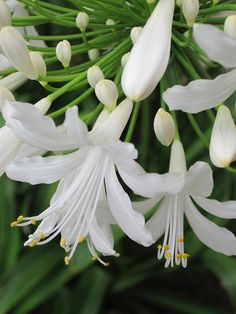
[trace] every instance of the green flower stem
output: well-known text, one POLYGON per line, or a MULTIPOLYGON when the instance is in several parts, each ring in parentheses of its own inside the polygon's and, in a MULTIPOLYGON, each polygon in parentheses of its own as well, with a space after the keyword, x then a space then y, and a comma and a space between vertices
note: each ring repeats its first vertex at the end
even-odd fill
POLYGON ((134 107, 131 118, 128 129, 125 139, 125 142, 130 142, 132 138, 136 123, 138 116, 138 115, 140 108, 140 102, 134 104, 134 107))
POLYGON ((209 142, 205 135, 202 131, 193 115, 188 113, 187 115, 190 122, 195 132, 202 141, 207 148, 209 148, 209 142))
POLYGON ((213 13, 218 12, 230 10, 235 11, 236 9, 236 4, 218 4, 218 5, 213 7, 204 9, 200 9, 199 14, 200 15, 205 15, 209 14, 209 15, 213 13))
POLYGON ((228 172, 236 174, 236 169, 231 167, 226 167, 228 168, 225 168, 228 172))
POLYGON ((188 35, 187 39, 183 36, 184 37, 184 41, 182 41, 176 36, 176 32, 174 33, 173 31, 172 36, 172 37, 176 44, 181 47, 184 48, 188 47, 191 44, 192 40, 193 33, 193 29, 191 26, 188 31, 188 35))
POLYGON ((180 140, 180 136, 179 131, 178 124, 177 120, 176 113, 175 111, 171 111, 171 115, 174 121, 175 125, 175 140, 180 140))
POLYGON ((87 124, 89 124, 98 117, 98 116, 102 110, 104 106, 100 102, 100 104, 93 109, 93 110, 86 114, 82 114, 80 115, 82 120, 87 124))

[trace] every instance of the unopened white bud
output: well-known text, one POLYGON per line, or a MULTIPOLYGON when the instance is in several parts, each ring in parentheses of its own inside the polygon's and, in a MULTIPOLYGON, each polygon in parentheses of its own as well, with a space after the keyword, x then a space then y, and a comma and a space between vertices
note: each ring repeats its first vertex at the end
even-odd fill
POLYGON ((214 124, 211 136, 210 145, 210 157, 213 164, 217 167, 223 168, 229 166, 231 162, 235 159, 236 153, 236 127, 232 117, 229 109, 225 105, 221 105, 218 110, 214 124))
POLYGON ((106 25, 109 26, 115 25, 117 23, 112 19, 107 19, 106 21, 106 25))
POLYGON ((78 28, 79 28, 81 32, 84 32, 86 29, 88 25, 89 21, 89 17, 87 13, 83 12, 79 12, 76 19, 76 24, 78 28))
POLYGON ((15 101, 15 97, 14 96, 7 88, 0 84, 0 113, 1 111, 5 101, 7 100, 10 101, 15 101))
POLYGON ((1 0, 0 1, 0 29, 6 26, 10 26, 11 24, 11 13, 9 7, 5 1, 1 0))
POLYGON ((104 75, 102 71, 99 66, 95 66, 97 65, 90 67, 87 72, 87 78, 88 82, 92 88, 95 88, 96 84, 101 80, 104 79, 104 75))
POLYGON ((15 28, 10 26, 6 26, 0 30, 0 46, 3 53, 7 58, 12 65, 19 71, 26 75, 29 79, 37 79, 38 75, 36 70, 31 60, 29 52, 27 48, 26 42, 20 33, 15 28))
POLYGON ((135 42, 136 42, 138 38, 141 33, 142 29, 142 27, 133 27, 130 33, 131 39, 133 44, 135 44, 135 42))
POLYGON ((170 172, 186 173, 187 169, 186 165, 186 161, 184 149, 182 143, 178 140, 174 140, 174 141, 171 148, 170 162, 169 171, 170 172))
POLYGON ((124 54, 121 59, 121 65, 124 67, 126 64, 129 58, 130 54, 130 52, 129 52, 125 54, 124 54))
POLYGON ((51 103, 52 103, 48 97, 46 97, 42 99, 36 103, 35 102, 35 106, 42 114, 46 114, 46 113, 49 109, 51 105, 51 103))
POLYGON ((175 135, 175 124, 173 119, 171 115, 163 109, 161 107, 157 112, 154 121, 154 130, 157 138, 160 142, 162 145, 169 146, 173 140, 175 135))
POLYGON ((187 23, 188 26, 190 27, 194 26, 192 25, 194 24, 199 12, 199 0, 183 0, 182 2, 182 6, 183 14, 187 23))
POLYGON ((224 31, 226 35, 235 40, 236 40, 236 15, 231 15, 227 17, 224 24, 224 31))
POLYGON ((97 49, 90 49, 88 52, 88 56, 91 61, 93 61, 97 59, 98 59, 100 54, 99 55, 99 50, 97 49))
POLYGON ((109 111, 111 111, 116 107, 117 103, 118 95, 118 91, 116 86, 114 82, 110 80, 103 79, 98 82, 95 87, 95 92, 97 97, 100 102, 106 106, 109 111))
POLYGON ((64 41, 59 42, 56 47, 56 55, 58 60, 62 63, 63 67, 68 68, 71 60, 72 53, 71 50, 71 47, 70 43, 66 40, 62 40, 64 41))
POLYGON ((34 51, 32 52, 30 52, 30 57, 32 62, 34 66, 36 71, 37 71, 38 76, 46 76, 46 73, 47 71, 45 62, 41 54, 41 53, 34 51))

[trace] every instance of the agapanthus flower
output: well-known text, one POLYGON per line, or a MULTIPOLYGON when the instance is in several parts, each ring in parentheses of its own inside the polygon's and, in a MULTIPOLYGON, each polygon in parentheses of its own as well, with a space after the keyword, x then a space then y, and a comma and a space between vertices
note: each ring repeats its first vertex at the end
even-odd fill
POLYGON ((158 251, 157 255, 158 259, 165 258, 165 267, 179 265, 186 267, 189 253, 185 251, 184 226, 184 217, 185 215, 194 232, 200 241, 210 248, 226 255, 236 255, 236 239, 233 233, 226 229, 217 225, 201 214, 197 207, 198 206, 207 212, 218 217, 231 219, 236 217, 236 201, 220 202, 216 200, 207 198, 211 195, 214 186, 211 167, 205 162, 197 162, 187 170, 184 151, 181 142, 177 140, 172 145, 170 168, 170 173, 183 173, 185 176, 185 183, 181 191, 174 195, 168 195, 162 194, 145 201, 134 203, 134 208, 144 213, 161 201, 160 206, 147 223, 147 227, 151 230, 152 236, 156 242, 164 235, 163 243, 158 245, 158 251))
POLYGON ((163 97, 171 110, 181 110, 186 112, 195 113, 212 108, 222 103, 230 96, 231 96, 236 89, 236 40, 229 37, 220 29, 214 26, 206 24, 194 24, 194 39, 200 48, 204 50, 209 58, 210 59, 219 63, 225 68, 231 70, 224 74, 220 74, 214 80, 204 79, 200 79, 192 81, 186 87, 177 85, 167 90, 163 95, 163 97))
POLYGON ((39 215, 30 217, 20 217, 12 225, 24 226, 41 220, 40 224, 34 233, 30 235, 25 244, 31 246, 45 244, 61 233, 61 244, 69 254, 64 258, 67 265, 72 257, 79 243, 86 238, 89 250, 93 256, 99 258, 96 252, 100 252, 104 255, 115 255, 108 216, 112 216, 121 229, 133 240, 145 246, 152 244, 153 240, 149 231, 145 226, 145 220, 142 214, 135 211, 128 195, 124 190, 117 177, 116 168, 125 184, 132 189, 136 189, 140 195, 150 197, 158 193, 177 193, 181 188, 181 175, 171 174, 160 175, 156 174, 147 174, 135 160, 138 153, 132 144, 119 141, 122 132, 129 118, 133 106, 131 101, 126 99, 108 115, 101 115, 105 119, 98 118, 99 122, 89 133, 86 125, 79 119, 77 106, 67 110, 64 124, 65 134, 59 133, 52 119, 41 115, 33 106, 16 103, 10 103, 4 107, 4 116, 8 124, 20 138, 29 144, 48 151, 56 151, 74 150, 73 152, 60 156, 26 158, 13 162, 7 169, 7 175, 12 179, 33 184, 45 183, 49 184, 60 180, 57 190, 52 199, 49 207, 39 215), (108 204, 108 211, 101 210, 104 202, 108 204))

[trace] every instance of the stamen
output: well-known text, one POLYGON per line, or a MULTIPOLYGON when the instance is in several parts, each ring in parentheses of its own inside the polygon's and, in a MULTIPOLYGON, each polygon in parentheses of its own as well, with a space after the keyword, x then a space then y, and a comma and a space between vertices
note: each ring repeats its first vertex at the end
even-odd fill
POLYGON ((65 247, 66 241, 63 237, 62 237, 60 241, 60 245, 63 249, 65 247))
POLYGON ((66 266, 68 266, 70 262, 69 256, 65 256, 64 261, 66 266))
POLYGON ((165 245, 164 248, 164 250, 168 250, 170 246, 169 245, 165 245))
POLYGON ((37 240, 32 240, 29 244, 28 246, 31 247, 31 248, 36 246, 38 242, 37 240))
POLYGON ((36 225, 37 221, 36 223, 36 220, 32 219, 31 221, 30 219, 30 222, 32 225, 36 225))
POLYGON ((25 216, 21 215, 17 218, 17 223, 21 223, 23 221, 24 217, 25 216))
POLYGON ((178 243, 183 243, 184 242, 184 238, 177 238, 176 241, 178 243))
POLYGON ((18 222, 17 221, 13 221, 10 225, 11 228, 13 228, 17 226, 18 222))
POLYGON ((79 244, 86 240, 86 237, 85 236, 81 236, 80 238, 79 236, 78 242, 79 244))
POLYGON ((185 253, 183 253, 182 256, 184 258, 189 258, 191 256, 189 254, 185 253))
POLYGON ((172 256, 170 252, 166 252, 165 254, 165 258, 171 258, 172 256))

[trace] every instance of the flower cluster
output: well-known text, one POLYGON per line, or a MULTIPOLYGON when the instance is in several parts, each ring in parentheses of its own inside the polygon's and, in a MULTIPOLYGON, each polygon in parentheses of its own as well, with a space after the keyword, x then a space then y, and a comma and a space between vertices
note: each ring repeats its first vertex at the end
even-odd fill
POLYGON ((179 265, 186 267, 191 252, 185 250, 184 215, 198 239, 212 249, 226 255, 236 255, 236 238, 233 233, 209 220, 199 211, 198 207, 215 216, 228 219, 236 218, 236 201, 221 202, 209 198, 214 187, 212 170, 206 161, 197 161, 187 170, 185 153, 182 142, 180 111, 187 113, 190 125, 207 148, 213 165, 235 175, 236 171, 231 165, 236 159, 236 127, 229 98, 236 90, 236 6, 230 1, 221 2, 194 0, 124 1, 112 2, 107 6, 100 0, 84 5, 84 1, 74 0, 69 7, 59 6, 42 1, 24 0, 20 1, 0 0, 0 111, 5 123, 0 130, 0 175, 6 174, 12 180, 36 184, 59 182, 48 208, 36 215, 25 216, 21 215, 11 223, 12 228, 38 224, 36 230, 29 236, 24 245, 32 247, 45 244, 60 235, 60 246, 66 251, 65 264, 68 265, 79 244, 85 240, 93 258, 107 265, 101 256, 119 256, 114 247, 113 225, 117 225, 130 239, 144 246, 151 246, 164 234, 163 244, 157 243, 157 258, 165 260, 165 267, 179 265), (152 96, 157 92, 160 97, 160 106, 153 120, 154 133, 161 144, 167 147, 171 145, 169 171, 164 174, 146 172, 138 162, 138 151, 131 142, 140 106, 153 106, 152 96), (23 84, 30 84, 43 95, 34 104, 16 100, 16 90, 20 92, 23 84), (39 35, 34 25, 52 23, 74 32, 61 35, 39 35), (206 111, 212 124, 210 139, 203 133, 194 114, 206 111), (143 200, 133 201, 128 190, 143 200), (125 141, 120 140, 126 131, 125 141), (64 105, 59 101, 59 97, 63 98, 64 105), (59 118, 65 114, 64 122, 59 118), (79 115, 78 106, 82 107, 79 115))

